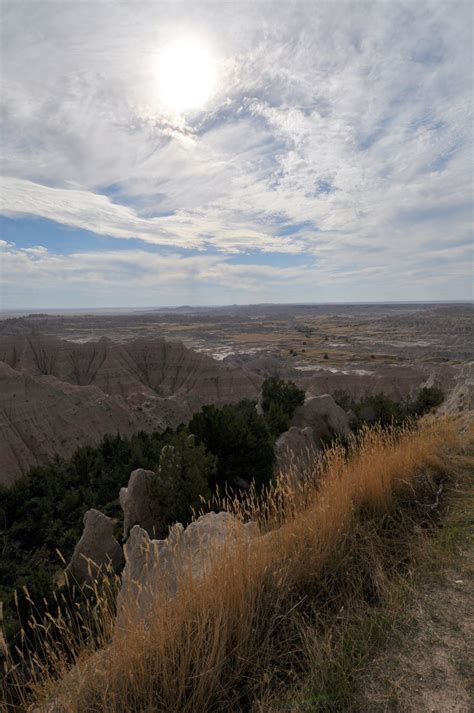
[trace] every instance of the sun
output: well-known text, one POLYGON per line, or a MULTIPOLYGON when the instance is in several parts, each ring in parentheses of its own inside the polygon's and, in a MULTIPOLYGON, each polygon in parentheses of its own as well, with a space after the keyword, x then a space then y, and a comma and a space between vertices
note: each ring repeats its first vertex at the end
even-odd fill
POLYGON ((158 54, 156 67, 160 100, 169 110, 180 113, 192 110, 197 110, 204 106, 215 90, 216 80, 216 62, 209 48, 200 40, 193 38, 182 38, 165 45, 158 54))

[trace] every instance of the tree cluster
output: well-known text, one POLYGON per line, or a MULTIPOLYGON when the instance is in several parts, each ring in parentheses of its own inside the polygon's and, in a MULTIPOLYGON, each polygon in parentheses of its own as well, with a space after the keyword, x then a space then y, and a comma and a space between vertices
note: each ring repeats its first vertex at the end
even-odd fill
POLYGON ((293 382, 280 380, 278 377, 268 377, 264 382, 262 386, 262 395, 261 404, 267 424, 273 436, 277 437, 289 428, 293 414, 297 407, 303 403, 305 398, 305 392, 297 387, 293 382))
POLYGON ((5 621, 8 639, 26 623, 30 610, 23 588, 27 588, 29 595, 38 605, 40 614, 45 601, 50 602, 56 576, 64 567, 58 551, 67 562, 82 532, 84 512, 94 507, 115 519, 118 539, 122 528, 122 512, 118 499, 120 488, 127 485, 130 474, 136 467, 156 471, 156 495, 160 503, 164 537, 169 526, 176 522, 189 523, 195 510, 218 489, 249 487, 252 482, 260 489, 272 479, 275 437, 287 426, 295 407, 304 399, 304 393, 288 382, 270 378, 264 384, 264 415, 257 414, 255 402, 246 401, 224 407, 204 406, 187 425, 161 433, 140 432, 127 439, 119 435, 107 436, 96 446, 79 447, 69 459, 56 457, 47 465, 33 468, 9 488, 0 488, 0 600, 5 603, 5 621), (18 590, 19 612, 13 605, 13 590, 18 590))
POLYGON ((410 419, 418 418, 442 403, 444 399, 444 393, 436 387, 424 387, 413 396, 397 401, 382 392, 367 395, 357 400, 344 390, 336 390, 333 394, 334 401, 346 411, 351 412, 352 418, 352 425, 357 429, 366 424, 371 425, 378 424, 382 426, 399 425, 410 419))

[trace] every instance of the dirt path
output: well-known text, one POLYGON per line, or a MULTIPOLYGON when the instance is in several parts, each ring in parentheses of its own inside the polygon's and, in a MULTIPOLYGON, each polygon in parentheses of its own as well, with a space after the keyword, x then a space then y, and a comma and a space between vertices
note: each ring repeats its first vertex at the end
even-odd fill
POLYGON ((454 565, 431 581, 423 583, 416 591, 416 596, 411 610, 407 614, 407 618, 415 625, 403 632, 392 650, 386 651, 375 661, 366 688, 367 711, 377 712, 394 711, 402 713, 474 713, 474 545, 456 557, 454 565))

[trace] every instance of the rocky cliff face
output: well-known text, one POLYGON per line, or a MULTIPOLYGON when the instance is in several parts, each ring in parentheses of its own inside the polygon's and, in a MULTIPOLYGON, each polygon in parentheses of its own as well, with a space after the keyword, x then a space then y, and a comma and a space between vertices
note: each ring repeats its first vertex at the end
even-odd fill
POLYGON ((23 472, 32 466, 45 464, 55 453, 68 456, 79 446, 86 443, 96 443, 106 432, 119 432, 126 435, 137 429, 141 421, 124 405, 94 386, 82 387, 68 384, 50 376, 32 376, 17 371, 0 361, 0 484, 10 484, 23 472))
POLYGON ((259 379, 239 369, 223 365, 205 355, 191 351, 178 342, 139 339, 123 344, 117 344, 105 338, 95 342, 75 343, 38 334, 1 333, 0 338, 0 483, 9 484, 30 467, 44 463, 55 454, 69 456, 79 445, 96 443, 107 433, 131 434, 139 430, 162 430, 188 420, 194 412, 207 403, 223 404, 257 396, 259 379))
POLYGON ((383 392, 395 400, 400 400, 412 395, 425 385, 436 385, 446 394, 453 388, 459 366, 451 364, 433 364, 428 362, 396 363, 380 363, 376 361, 354 362, 350 361, 336 365, 316 364, 305 363, 291 357, 283 357, 266 352, 262 352, 257 355, 233 355, 224 359, 224 363, 242 368, 248 373, 264 377, 268 375, 277 375, 281 378, 291 380, 308 393, 314 396, 332 394, 338 390, 345 390, 356 400, 363 398, 370 394, 383 392))
POLYGON ((445 402, 440 406, 439 412, 450 415, 454 415, 474 409, 474 360, 461 366, 458 372, 455 385, 445 402))

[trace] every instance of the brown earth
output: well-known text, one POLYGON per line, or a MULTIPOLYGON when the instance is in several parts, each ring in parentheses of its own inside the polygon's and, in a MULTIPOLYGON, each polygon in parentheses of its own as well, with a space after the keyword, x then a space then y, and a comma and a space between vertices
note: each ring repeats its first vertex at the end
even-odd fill
POLYGON ((149 340, 141 338, 120 345, 106 338, 85 343, 76 343, 32 333, 18 334, 3 332, 0 336, 0 483, 9 484, 29 467, 45 463, 55 454, 67 457, 80 445, 97 443, 106 433, 128 435, 141 430, 162 430, 188 420, 194 412, 207 403, 223 404, 257 396, 260 380, 237 368, 221 364, 204 354, 193 352, 178 342, 169 342, 161 338, 149 340))
POLYGON ((374 713, 394 712, 399 713, 472 713, 474 709, 474 543, 455 557, 452 565, 436 578, 417 586, 415 600, 406 615, 411 624, 398 642, 384 651, 373 663, 365 684, 366 695, 361 709, 374 713))
POLYGON ((30 466, 44 463, 56 453, 68 457, 81 444, 94 444, 107 433, 130 434, 139 430, 160 430, 186 420, 205 403, 223 404, 256 397, 262 379, 269 374, 292 380, 314 397, 343 388, 355 398, 381 391, 401 400, 426 384, 439 386, 448 395, 457 387, 457 392, 445 407, 450 413, 472 405, 473 379, 470 386, 456 380, 466 361, 472 358, 474 326, 472 305, 414 305, 257 305, 214 308, 185 308, 144 312, 40 314, 0 320, 0 458, 0 483, 10 483, 30 466))

